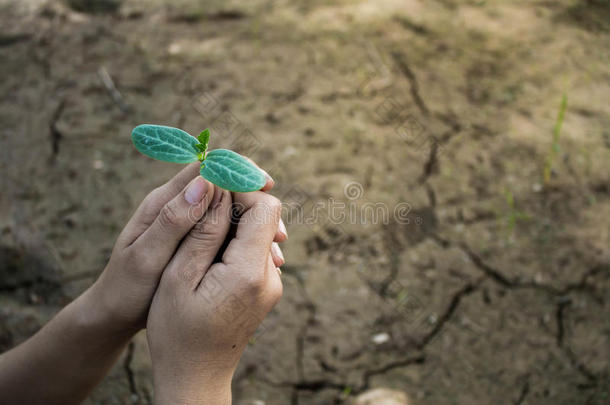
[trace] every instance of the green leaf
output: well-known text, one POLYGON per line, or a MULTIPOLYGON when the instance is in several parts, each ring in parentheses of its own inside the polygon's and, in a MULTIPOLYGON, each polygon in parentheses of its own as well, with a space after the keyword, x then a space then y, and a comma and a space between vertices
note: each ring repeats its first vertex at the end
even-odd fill
POLYGON ((262 171, 245 158, 237 153, 230 150, 222 149, 217 149, 208 153, 202 164, 200 172, 201 176, 220 187, 230 191, 239 192, 249 192, 259 190, 266 184, 266 178, 262 171))
POLYGON ((190 163, 198 160, 199 152, 197 148, 198 140, 190 135, 186 132, 179 129, 165 126, 144 124, 136 127, 132 132, 132 140, 137 150, 146 155, 152 158, 163 161, 179 163, 190 163))
POLYGON ((202 151, 204 154, 207 149, 210 138, 210 133, 209 129, 204 129, 206 130, 202 131, 198 137, 198 140, 202 146, 203 147, 202 151))

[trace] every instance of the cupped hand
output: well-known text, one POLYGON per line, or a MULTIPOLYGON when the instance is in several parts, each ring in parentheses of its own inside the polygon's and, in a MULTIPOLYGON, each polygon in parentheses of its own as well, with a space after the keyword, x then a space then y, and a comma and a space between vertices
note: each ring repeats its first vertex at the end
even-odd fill
MULTIPOLYGON (((163 271, 170 261, 181 241, 205 214, 209 206, 220 199, 219 189, 199 175, 199 162, 189 165, 168 182, 152 191, 143 201, 121 233, 116 242, 110 259, 102 274, 88 292, 97 306, 103 317, 108 318, 108 325, 122 333, 134 333, 145 326, 149 308, 163 271)), ((281 250, 274 244, 273 256, 276 263, 282 263, 281 250)), ((274 236, 279 243, 287 238, 284 226, 274 236)), ((273 187, 273 181, 270 177, 262 191, 266 191, 273 187)))
POLYGON ((281 297, 282 287, 278 269, 270 250, 279 226, 281 205, 278 199, 262 192, 255 192, 243 194, 221 191, 221 197, 211 204, 202 219, 183 240, 164 272, 148 316, 147 333, 152 360, 155 390, 155 404, 229 404, 231 400, 230 382, 239 359, 250 338, 264 318, 281 297), (239 212, 235 234, 230 233, 236 206, 239 212))

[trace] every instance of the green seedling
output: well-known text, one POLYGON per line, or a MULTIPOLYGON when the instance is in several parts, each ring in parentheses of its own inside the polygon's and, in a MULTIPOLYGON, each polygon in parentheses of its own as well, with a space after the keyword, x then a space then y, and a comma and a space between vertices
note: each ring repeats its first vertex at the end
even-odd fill
POLYGON ((344 387, 341 393, 341 398, 345 400, 346 399, 349 397, 352 391, 352 387, 348 385, 344 387))
POLYGON ((506 201, 509 208, 509 210, 506 216, 506 222, 507 228, 509 233, 512 233, 516 225, 518 220, 527 220, 531 219, 527 213, 520 211, 516 208, 516 206, 513 194, 508 188, 505 192, 506 201))
POLYGON ((244 157, 235 152, 225 149, 218 149, 207 152, 210 136, 210 132, 207 128, 196 138, 184 131, 179 129, 165 126, 144 124, 136 127, 132 132, 132 139, 135 146, 138 151, 152 158, 163 161, 186 164, 197 161, 201 162, 200 174, 204 178, 224 189, 236 192, 249 192, 259 190, 266 184, 266 178, 262 171, 244 157))
POLYGON ((544 184, 547 185, 549 184, 551 179, 551 175, 553 168, 554 161, 557 155, 560 151, 559 143, 561 131, 563 124, 565 116, 567 105, 567 96, 564 92, 560 106, 558 114, 553 131, 553 139, 551 147, 545 161, 543 176, 544 184))

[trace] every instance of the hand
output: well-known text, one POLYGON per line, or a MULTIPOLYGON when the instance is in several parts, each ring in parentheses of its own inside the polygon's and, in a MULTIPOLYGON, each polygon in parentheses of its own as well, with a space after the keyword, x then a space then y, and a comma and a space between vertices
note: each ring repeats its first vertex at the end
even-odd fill
POLYGON ((282 283, 270 250, 279 225, 281 205, 278 199, 261 192, 241 194, 222 191, 222 195, 216 204, 212 204, 201 221, 183 241, 164 272, 148 315, 147 332, 152 361, 155 391, 155 404, 209 404, 222 405, 231 403, 231 379, 242 352, 259 324, 281 297, 282 283), (229 237, 229 242, 223 253, 222 244, 230 230, 232 205, 240 208, 241 214, 234 237, 229 237), (221 260, 215 263, 219 251, 223 254, 221 260))
MULTIPOLYGON (((147 196, 119 237, 107 267, 93 286, 60 311, 57 315, 31 338, 0 356, 0 403, 75 405, 81 403, 114 363, 133 334, 146 323, 149 306, 164 269, 184 237, 205 213, 208 206, 219 201, 223 194, 198 175, 199 164, 195 163, 181 172, 170 181, 147 196)), ((287 238, 284 227, 274 236, 277 242, 287 238)), ((273 257, 278 265, 284 262, 278 255, 279 248, 275 245, 273 257)), ((274 185, 270 179, 262 190, 267 190, 274 185)), ((221 243, 224 236, 220 236, 214 243, 221 243)), ((192 231, 191 236, 200 234, 192 231)))
MULTIPOLYGON (((199 176, 199 162, 188 166, 167 183, 154 190, 146 197, 119 236, 104 272, 87 293, 90 302, 94 303, 108 327, 121 333, 133 334, 145 326, 149 307, 163 271, 183 238, 204 215, 209 205, 214 202, 215 188, 211 183, 199 176)), ((286 237, 285 226, 275 236, 276 241, 283 241, 286 237)), ((274 244, 274 258, 277 263, 281 263, 283 259, 278 255, 279 248, 274 244)), ((268 190, 273 187, 273 181, 270 176, 263 190, 268 190)), ((216 193, 216 198, 220 198, 220 193, 216 193)))

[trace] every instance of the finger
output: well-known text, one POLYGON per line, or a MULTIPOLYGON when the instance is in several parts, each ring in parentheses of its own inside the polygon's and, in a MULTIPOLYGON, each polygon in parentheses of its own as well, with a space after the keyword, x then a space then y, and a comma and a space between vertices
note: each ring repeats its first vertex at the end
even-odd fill
POLYGON ((288 239, 288 235, 286 227, 282 219, 280 218, 278 227, 278 231, 276 233, 274 238, 274 242, 282 243, 283 242, 288 239))
POLYGON ((271 246, 271 254, 275 267, 279 267, 283 265, 285 263, 285 259, 284 258, 283 253, 278 244, 279 243, 273 242, 271 246))
POLYGON ((258 168, 264 174, 266 178, 266 182, 261 191, 268 191, 274 187, 275 183, 273 179, 269 174, 268 172, 263 169, 254 161, 250 158, 242 155, 242 156, 258 168))
POLYGON ((130 248, 146 252, 152 262, 157 260, 165 265, 174 253, 178 245, 183 238, 204 215, 213 197, 214 191, 213 185, 198 175, 175 197, 161 208, 158 215, 152 224, 142 235, 137 238, 130 248))
POLYGON ((172 266, 172 271, 176 270, 181 274, 175 274, 177 278, 183 280, 194 290, 198 287, 201 281, 212 264, 222 246, 229 231, 231 223, 231 211, 232 201, 230 192, 217 187, 214 192, 215 197, 202 219, 188 233, 181 243, 176 254, 177 258, 184 258, 185 262, 177 266, 172 266))
POLYGON ((236 234, 225 250, 222 260, 225 264, 231 264, 246 265, 254 268, 263 269, 271 248, 271 244, 278 230, 281 210, 281 203, 277 198, 260 191, 246 193, 233 193, 234 208, 241 213, 237 227, 236 234))
MULTIPOLYGON (((254 165, 261 170, 267 179, 266 183, 261 190, 266 192, 270 190, 274 187, 275 183, 272 177, 254 161, 248 157, 243 156, 254 165)), ((285 226, 283 222, 280 217, 280 223, 278 231, 275 236, 274 241, 279 243, 283 242, 288 239, 288 234, 285 226)))
POLYGON ((277 303, 281 297, 283 292, 283 286, 280 275, 279 269, 274 263, 273 259, 271 257, 268 261, 266 272, 266 282, 265 295, 268 301, 268 311, 270 311, 277 303))
POLYGON ((183 169, 165 184, 157 188, 147 195, 127 224, 118 240, 125 246, 128 246, 150 226, 158 215, 162 207, 175 197, 189 182, 199 174, 200 162, 194 162, 183 169))

